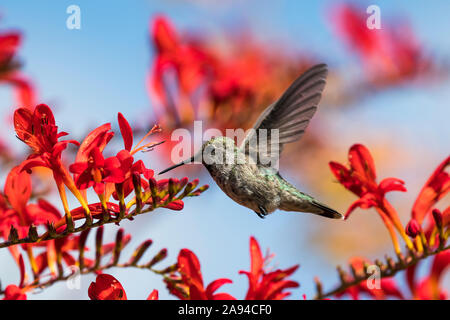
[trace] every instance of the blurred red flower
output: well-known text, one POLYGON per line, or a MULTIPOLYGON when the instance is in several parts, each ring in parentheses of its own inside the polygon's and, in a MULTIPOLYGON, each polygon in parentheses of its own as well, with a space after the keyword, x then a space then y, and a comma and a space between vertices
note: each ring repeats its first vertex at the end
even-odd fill
POLYGON ((270 272, 266 272, 265 267, 265 263, 268 259, 263 258, 259 245, 255 238, 251 236, 250 241, 250 250, 251 266, 250 271, 240 271, 239 273, 247 275, 249 282, 249 288, 246 295, 246 300, 279 300, 283 299, 291 294, 290 292, 285 292, 286 289, 299 287, 299 283, 286 279, 298 269, 298 265, 292 267, 284 270, 279 269, 270 272))
MULTIPOLYGON (((57 221, 60 217, 58 211, 44 199, 39 199, 36 204, 28 204, 32 190, 31 180, 30 176, 26 172, 20 171, 20 167, 14 167, 7 176, 4 188, 4 196, 0 194, 0 236, 7 240, 12 226, 16 229, 20 238, 26 237, 28 233, 29 228, 32 224, 36 226, 50 222, 57 221)), ((19 258, 18 246, 13 246, 8 248, 17 262, 19 258)))
POLYGON ((16 61, 17 52, 21 44, 22 37, 20 33, 15 32, 0 33, 0 82, 6 83, 12 85, 16 93, 17 98, 17 102, 21 107, 30 108, 34 105, 34 97, 35 95, 33 85, 19 72, 20 63, 16 61))
POLYGON ((450 190, 450 174, 446 171, 450 164, 450 155, 437 167, 433 173, 429 178, 423 187, 415 201, 412 210, 412 218, 418 221, 421 225, 425 218, 432 210, 434 205, 447 194, 450 190))
POLYGON ((20 281, 19 286, 15 285, 9 285, 5 288, 4 292, 4 296, 3 300, 26 300, 27 298, 26 294, 27 288, 24 288, 24 284, 27 276, 26 277, 25 266, 24 261, 22 255, 20 254, 18 258, 18 262, 20 273, 20 281))
MULTIPOLYGON (((88 294, 91 300, 127 300, 127 297, 125 291, 120 283, 117 279, 112 276, 108 274, 101 274, 97 276, 96 281, 91 283, 88 290, 88 294)), ((148 297, 147 300, 158 300, 158 290, 153 290, 148 297)))
POLYGON ((446 250, 439 253, 433 257, 433 261, 430 270, 429 274, 419 281, 415 279, 417 271, 417 264, 407 269, 406 275, 407 277, 407 282, 414 299, 427 300, 432 300, 436 299, 445 300, 447 299, 447 294, 442 287, 440 283, 443 277, 444 273, 450 265, 450 250, 446 250))
POLYGON ((333 25, 339 35, 350 44, 350 45, 362 59, 367 72, 377 85, 386 85, 398 83, 416 76, 425 71, 429 70, 431 65, 431 60, 425 57, 424 51, 416 36, 409 25, 405 23, 393 25, 388 23, 384 20, 380 29, 369 29, 367 25, 368 16, 365 11, 365 8, 347 4, 342 4, 331 8, 333 25))
POLYGON ((112 276, 108 274, 101 274, 96 277, 96 281, 91 283, 88 290, 88 294, 91 300, 127 300, 126 294, 122 286, 118 280, 112 276))
POLYGON ((15 285, 8 285, 5 289, 5 294, 3 300, 27 300, 27 296, 26 295, 23 291, 23 289, 15 285))
POLYGON ((212 281, 205 289, 201 270, 200 263, 196 255, 191 251, 187 249, 182 249, 178 256, 178 268, 179 276, 174 276, 165 280, 170 293, 183 300, 234 300, 234 297, 226 293, 215 293, 222 285, 233 282, 230 279, 223 278, 212 281))

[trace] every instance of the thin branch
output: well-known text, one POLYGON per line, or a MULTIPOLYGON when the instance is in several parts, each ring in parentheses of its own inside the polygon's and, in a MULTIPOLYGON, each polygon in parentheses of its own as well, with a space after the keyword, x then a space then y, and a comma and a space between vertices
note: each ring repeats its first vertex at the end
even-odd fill
MULTIPOLYGON (((391 277, 397 274, 398 272, 403 271, 430 256, 432 256, 444 251, 450 249, 450 245, 443 245, 434 250, 425 251, 419 254, 412 252, 405 258, 400 256, 396 262, 390 257, 386 257, 387 263, 383 264, 378 260, 376 260, 376 264, 380 269, 380 278, 384 278, 391 277)), ((353 274, 353 280, 349 281, 346 273, 338 266, 338 272, 342 283, 334 289, 325 293, 322 292, 322 283, 317 279, 315 280, 316 284, 316 295, 315 299, 322 299, 331 297, 346 290, 347 289, 369 279, 374 274, 368 272, 366 266, 362 274, 355 272, 353 274)))
POLYGON ((66 228, 63 232, 59 233, 55 230, 55 226, 49 222, 47 225, 48 232, 36 238, 36 226, 30 226, 27 237, 19 239, 17 230, 12 226, 9 234, 8 241, 0 243, 0 248, 8 247, 20 244, 30 244, 42 241, 52 240, 67 237, 68 235, 103 226, 104 225, 113 223, 118 224, 124 219, 133 220, 135 216, 153 211, 158 208, 168 207, 173 202, 188 197, 198 196, 202 192, 206 190, 208 186, 203 186, 195 190, 196 183, 189 182, 176 190, 176 194, 181 193, 177 198, 168 190, 157 191, 157 188, 151 188, 144 193, 140 191, 136 193, 136 197, 130 201, 129 206, 135 205, 135 209, 130 211, 125 205, 119 205, 120 209, 118 213, 110 209, 108 211, 110 219, 103 219, 102 214, 97 215, 99 220, 94 223, 85 223, 78 227, 72 229, 66 228))
MULTIPOLYGON (((88 260, 84 258, 85 244, 89 230, 82 233, 78 240, 78 258, 75 266, 79 266, 77 270, 72 270, 72 274, 64 275, 63 268, 60 260, 57 274, 45 281, 42 281, 43 277, 39 275, 31 282, 20 287, 26 292, 38 288, 43 289, 61 281, 67 281, 78 274, 81 275, 102 271, 112 268, 129 268, 127 267, 150 270, 153 273, 161 275, 165 278, 177 269, 177 265, 175 264, 160 270, 154 269, 155 265, 167 257, 167 249, 162 249, 153 256, 147 263, 139 264, 144 254, 152 244, 152 240, 146 240, 136 248, 127 262, 123 263, 118 263, 119 257, 121 252, 130 238, 126 241, 123 232, 123 228, 119 229, 116 235, 116 240, 114 244, 114 249, 111 249, 109 244, 105 246, 103 243, 103 227, 99 227, 95 237, 96 246, 95 255, 95 260, 92 260, 89 266, 86 266, 88 260), (108 252, 112 254, 110 262, 102 265, 101 260, 106 247, 109 247, 108 252)), ((5 294, 5 290, 0 288, 0 295, 5 294)))

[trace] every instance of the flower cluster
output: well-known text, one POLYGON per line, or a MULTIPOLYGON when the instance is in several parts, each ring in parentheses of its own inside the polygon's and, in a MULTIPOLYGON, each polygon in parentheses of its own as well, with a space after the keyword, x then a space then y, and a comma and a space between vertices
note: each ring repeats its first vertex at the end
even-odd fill
MULTIPOLYGON (((232 283, 231 279, 221 278, 213 281, 205 287, 201 270, 200 262, 195 254, 190 249, 182 249, 179 253, 175 270, 165 276, 164 280, 171 294, 183 300, 235 300, 236 298, 227 293, 217 293, 216 291, 224 285, 232 283)), ((250 242, 250 250, 251 266, 250 271, 240 271, 241 274, 247 274, 249 281, 249 287, 245 299, 248 300, 281 300, 292 294, 286 289, 299 287, 298 283, 287 278, 297 270, 298 265, 292 267, 285 270, 278 269, 273 271, 266 271, 267 263, 270 257, 263 258, 259 245, 255 238, 251 237, 250 242)), ((96 282, 91 284, 89 288, 89 297, 94 300, 123 300, 127 299, 126 294, 121 284, 111 275, 102 274, 97 277, 96 282)), ((148 298, 148 300, 154 300, 158 298, 158 294, 155 289, 148 298)))
MULTIPOLYGON (((425 299, 437 299, 446 297, 445 293, 440 286, 439 282, 445 269, 450 265, 450 251, 444 247, 449 236, 450 215, 450 206, 442 212, 436 207, 438 201, 443 198, 450 190, 450 174, 446 171, 450 164, 450 157, 446 158, 435 170, 427 181, 416 199, 412 209, 411 218, 407 225, 403 227, 396 211, 385 198, 386 191, 406 191, 403 181, 395 178, 386 178, 377 184, 374 160, 365 146, 358 144, 351 147, 349 153, 350 168, 335 162, 330 162, 330 168, 340 183, 347 189, 359 197, 347 210, 346 219, 357 206, 366 209, 374 207, 377 211, 388 229, 393 241, 395 250, 400 260, 399 266, 407 266, 406 276, 412 298, 425 299), (417 265, 414 260, 428 255, 434 251, 433 261, 429 275, 419 281, 415 280, 417 265), (395 229, 401 234, 411 255, 408 260, 403 257, 395 229)), ((348 293, 352 298, 358 298, 361 292, 367 293, 374 298, 380 299, 390 296, 400 298, 405 298, 393 280, 388 278, 383 278, 379 289, 368 288, 367 283, 360 283, 337 293, 337 297, 348 293)), ((362 273, 365 265, 372 265, 367 258, 354 258, 349 262, 354 276, 349 275, 341 271, 342 283, 351 283, 357 275, 362 273)), ((390 268, 395 271, 396 265, 389 259, 390 268)), ((378 261, 377 265, 381 265, 378 261)))
POLYGON ((150 78, 149 89, 153 99, 158 104, 164 107, 164 116, 162 120, 165 127, 169 128, 190 125, 193 119, 201 119, 220 129, 231 127, 241 127, 248 124, 252 119, 252 115, 259 111, 253 108, 272 102, 288 82, 292 80, 292 72, 299 73, 314 62, 302 57, 293 61, 289 56, 281 56, 279 51, 273 52, 256 44, 248 37, 227 42, 230 47, 225 50, 217 50, 217 45, 206 39, 181 35, 167 18, 159 16, 153 19, 151 26, 152 42, 156 51, 154 63, 150 78), (169 77, 175 75, 175 81, 169 77), (276 77, 276 86, 272 81, 276 77), (177 96, 172 92, 178 92, 177 96), (228 54, 223 53, 228 50, 228 54), (220 113, 220 117, 215 116, 220 113))
MULTIPOLYGON (((40 104, 33 110, 21 107, 14 112, 14 127, 18 138, 30 147, 30 156, 9 172, 5 184, 3 193, 0 193, 0 237, 6 240, 0 245, 8 248, 23 273, 23 280, 17 288, 21 290, 19 296, 15 287, 11 287, 4 293, 9 297, 16 295, 20 298, 27 290, 31 290, 35 287, 27 282, 27 276, 22 266, 24 262, 20 248, 26 253, 35 279, 34 283, 38 283, 43 272, 48 269, 52 277, 62 277, 64 262, 67 267, 81 265, 94 271, 99 266, 95 261, 84 257, 86 236, 90 229, 99 227, 97 235, 101 238, 104 223, 119 223, 123 219, 133 219, 136 215, 154 210, 160 207, 178 211, 184 208, 183 198, 200 195, 208 186, 197 187, 199 183, 198 179, 189 182, 188 178, 155 180, 153 171, 145 166, 143 161, 134 159, 138 152, 151 150, 160 143, 145 142, 147 137, 160 131, 159 126, 155 126, 133 147, 133 130, 122 114, 117 116, 124 147, 113 156, 107 157, 103 155, 106 147, 114 135, 109 122, 90 132, 81 144, 74 140, 61 140, 67 133, 59 131, 52 110, 46 105, 40 104), (64 211, 64 216, 49 201, 39 198, 34 204, 31 174, 36 167, 42 167, 50 170, 58 191, 64 211), (67 165, 61 154, 70 144, 77 146, 78 150, 74 163, 67 165), (81 206, 70 209, 66 190, 70 190, 81 206), (91 188, 98 197, 99 202, 89 203, 87 193, 91 188), (71 252, 79 252, 81 258, 75 259, 71 252), (85 219, 85 224, 76 226, 76 221, 85 219), (46 230, 42 235, 37 234, 40 229, 46 230), (82 231, 80 235, 73 234, 82 231)), ((102 256, 114 252, 117 242, 98 246, 97 250, 102 256)), ((120 242, 121 247, 127 244, 130 236, 122 236, 120 242)))
POLYGON ((391 24, 387 23, 383 19, 383 27, 378 29, 371 29, 367 27, 368 19, 365 8, 347 4, 342 4, 332 8, 332 20, 338 35, 346 41, 360 57, 367 72, 373 82, 377 86, 383 86, 394 85, 411 79, 421 74, 430 72, 433 66, 431 59, 427 57, 422 46, 410 26, 403 22, 403 24, 391 24))

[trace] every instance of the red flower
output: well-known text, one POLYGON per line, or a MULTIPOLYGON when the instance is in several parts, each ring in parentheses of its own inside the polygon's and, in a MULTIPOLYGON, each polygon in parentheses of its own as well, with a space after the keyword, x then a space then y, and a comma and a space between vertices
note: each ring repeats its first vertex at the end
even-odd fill
POLYGON ((417 264, 407 269, 407 274, 406 272, 409 287, 415 299, 425 300, 438 299, 445 300, 447 296, 446 292, 441 288, 440 283, 445 272, 450 265, 450 250, 446 250, 441 252, 434 256, 430 271, 428 275, 418 282, 415 279, 417 264))
POLYGON ((251 267, 250 271, 240 271, 239 273, 247 275, 249 282, 249 288, 246 296, 246 300, 279 300, 283 299, 291 294, 290 292, 284 292, 286 289, 299 287, 298 283, 294 281, 285 279, 295 272, 299 266, 297 265, 285 270, 280 270, 280 269, 270 272, 266 272, 264 269, 264 264, 268 260, 263 258, 259 245, 255 238, 251 236, 250 241, 250 247, 251 267))
POLYGON ((398 82, 409 79, 424 71, 430 70, 430 60, 425 57, 422 49, 409 25, 405 24, 401 25, 391 25, 384 23, 382 29, 369 29, 367 26, 367 15, 364 8, 359 8, 352 5, 345 4, 333 8, 333 21, 340 36, 346 40, 362 59, 369 75, 373 76, 377 84, 385 85, 398 82))
POLYGON ((166 283, 170 292, 182 300, 234 300, 235 298, 226 293, 215 293, 221 286, 228 283, 232 283, 232 281, 224 278, 215 280, 212 282, 205 288, 204 287, 200 264, 198 259, 194 253, 187 249, 182 249, 178 256, 178 271, 180 276, 165 280, 166 283))
POLYGON ((3 299, 4 300, 27 300, 27 296, 26 295, 23 291, 23 289, 15 285, 8 285, 5 289, 5 295, 3 299))
MULTIPOLYGON (((56 221, 60 218, 59 212, 53 206, 43 199, 38 200, 37 204, 28 204, 31 194, 32 189, 30 176, 25 172, 21 172, 19 167, 15 167, 10 172, 7 177, 4 188, 4 194, 6 199, 0 194, 0 236, 7 240, 11 227, 14 227, 18 232, 20 238, 26 237, 30 226, 33 224, 36 226, 38 225, 56 221)), ((8 247, 16 261, 18 261, 19 255, 17 246, 8 247)))
POLYGON ((58 128, 55 124, 55 120, 51 110, 47 105, 41 104, 35 107, 33 114, 30 110, 23 108, 17 109, 14 114, 14 125, 17 137, 28 145, 34 152, 23 164, 23 169, 27 170, 37 166, 42 166, 50 168, 54 170, 59 169, 61 156, 62 151, 66 148, 69 143, 80 145, 76 140, 68 140, 58 141, 60 137, 67 135, 67 132, 58 132, 58 128))
POLYGON ((446 172, 447 167, 450 166, 450 155, 440 164, 429 178, 423 187, 418 196, 413 206, 412 213, 412 218, 416 219, 421 225, 427 215, 438 201, 444 197, 450 190, 450 176, 448 172, 446 172))
MULTIPOLYGON (((152 85, 157 98, 166 106, 169 102, 169 97, 166 95, 167 91, 167 71, 170 70, 175 72, 180 89, 180 95, 188 95, 202 83, 210 72, 210 62, 211 58, 206 50, 196 43, 191 42, 181 42, 174 28, 166 18, 162 17, 156 17, 151 27, 151 32, 156 51, 154 69, 152 73, 152 85)), ((178 117, 177 111, 169 109, 167 112, 171 113, 174 118, 178 117)))
POLYGON ((31 108, 34 104, 34 90, 31 84, 19 71, 20 64, 15 59, 19 47, 21 43, 21 34, 16 32, 9 32, 7 33, 0 34, 0 82, 4 82, 12 85, 16 92, 18 104, 22 107, 31 108))
POLYGON ((120 168, 121 163, 117 157, 110 157, 105 160, 99 148, 96 148, 92 149, 86 162, 76 162, 69 167, 69 170, 76 175, 75 182, 76 186, 81 190, 89 188, 93 186, 96 193, 102 195, 105 191, 105 183, 111 182, 112 183, 119 183, 123 182, 125 178, 121 169, 120 168))
POLYGON ((126 294, 122 286, 118 280, 112 276, 108 274, 101 274, 97 276, 96 281, 91 283, 88 290, 88 294, 91 300, 127 300, 126 294))
POLYGON ((373 159, 368 149, 364 145, 356 144, 349 149, 349 159, 350 169, 339 163, 331 161, 329 164, 332 171, 338 180, 343 186, 357 195, 359 199, 353 203, 347 211, 345 218, 347 218, 354 209, 358 207, 365 209, 375 206, 382 207, 384 200, 384 196, 387 192, 394 191, 407 191, 402 180, 395 178, 389 178, 383 179, 378 185, 376 181, 376 172, 373 159))
MULTIPOLYGON (((127 297, 125 291, 120 283, 117 279, 112 276, 108 274, 101 274, 97 276, 96 281, 91 283, 88 290, 88 294, 91 300, 127 300, 127 297)), ((158 291, 154 289, 148 297, 147 300, 158 300, 158 291)))
MULTIPOLYGON (((110 132, 111 126, 109 123, 101 126, 92 131, 86 138, 81 145, 77 154, 76 162, 70 166, 70 170, 74 175, 76 185, 80 189, 86 189, 93 186, 97 194, 102 194, 105 192, 107 183, 116 184, 123 183, 124 198, 134 189, 132 178, 133 173, 142 174, 148 179, 153 176, 153 171, 146 168, 144 164, 141 160, 134 162, 133 154, 141 150, 155 146, 157 144, 148 143, 143 146, 139 146, 146 137, 160 130, 159 126, 154 126, 132 151, 133 135, 131 127, 121 113, 118 113, 118 120, 120 129, 124 143, 125 149, 118 152, 116 156, 111 157, 104 159, 102 152, 115 133, 110 132)), ((143 186, 145 189, 149 185, 144 182, 143 186)), ((110 191, 106 194, 110 195, 112 191, 110 191)))
POLYGON ((392 191, 407 191, 402 180, 395 178, 385 178, 378 184, 376 181, 376 171, 373 159, 368 149, 364 146, 360 144, 355 144, 350 148, 348 157, 349 159, 350 169, 341 164, 333 161, 329 163, 331 170, 340 183, 346 188, 359 197, 349 208, 345 215, 346 220, 352 211, 358 207, 365 209, 375 207, 389 231, 391 237, 397 254, 401 252, 397 237, 394 230, 395 227, 407 244, 408 248, 413 249, 413 244, 406 234, 401 222, 396 211, 385 198, 386 193, 392 191))
POLYGON ((27 298, 26 294, 27 288, 24 288, 24 285, 26 277, 25 266, 23 258, 21 254, 18 257, 18 262, 20 273, 20 281, 19 286, 13 285, 8 285, 5 289, 4 295, 5 294, 3 301, 4 300, 26 300, 27 298))

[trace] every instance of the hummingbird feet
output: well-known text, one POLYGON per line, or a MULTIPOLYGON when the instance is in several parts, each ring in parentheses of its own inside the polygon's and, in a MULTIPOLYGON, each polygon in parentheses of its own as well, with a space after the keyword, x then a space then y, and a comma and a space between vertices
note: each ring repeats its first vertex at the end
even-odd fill
POLYGON ((268 214, 266 210, 263 206, 259 206, 258 209, 259 207, 260 212, 255 211, 255 212, 260 218, 264 219, 267 214, 268 214))

